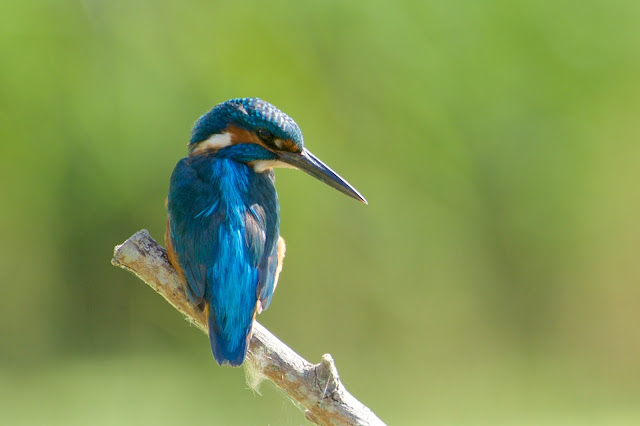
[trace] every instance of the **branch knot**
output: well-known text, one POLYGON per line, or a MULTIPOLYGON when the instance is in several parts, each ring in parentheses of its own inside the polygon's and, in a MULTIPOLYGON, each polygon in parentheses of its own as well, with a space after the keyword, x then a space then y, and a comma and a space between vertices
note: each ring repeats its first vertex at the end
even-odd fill
POLYGON ((336 402, 340 402, 342 398, 340 392, 340 381, 338 372, 331 354, 324 354, 320 363, 314 366, 316 386, 320 392, 322 392, 324 398, 329 398, 336 402))

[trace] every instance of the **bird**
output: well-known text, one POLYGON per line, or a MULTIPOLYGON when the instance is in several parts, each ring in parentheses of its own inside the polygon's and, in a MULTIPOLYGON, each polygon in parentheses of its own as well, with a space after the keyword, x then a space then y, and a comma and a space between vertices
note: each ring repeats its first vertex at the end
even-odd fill
POLYGON ((195 122, 188 145, 188 155, 178 161, 171 175, 166 203, 168 214, 165 236, 168 257, 184 286, 188 299, 206 313, 211 352, 218 365, 241 366, 245 359, 255 316, 268 308, 278 281, 285 252, 285 241, 280 235, 280 207, 276 190, 274 167, 299 169, 339 191, 363 203, 368 203, 357 190, 314 155, 305 147, 301 130, 294 120, 273 105, 258 98, 235 98, 216 105, 195 122))

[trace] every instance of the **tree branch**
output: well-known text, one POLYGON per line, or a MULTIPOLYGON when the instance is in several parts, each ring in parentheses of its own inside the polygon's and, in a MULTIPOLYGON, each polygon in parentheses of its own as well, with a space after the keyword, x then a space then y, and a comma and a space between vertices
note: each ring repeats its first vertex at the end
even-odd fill
MULTIPOLYGON (((253 327, 253 334, 245 363, 248 384, 253 388, 257 387, 262 378, 267 378, 305 408, 305 415, 308 420, 319 425, 385 425, 376 415, 353 396, 343 387, 331 355, 325 354, 319 364, 311 364, 297 354, 256 321, 253 327)), ((112 264, 132 272, 162 296, 189 320, 207 334, 207 320, 204 313, 190 303, 175 270, 169 262, 165 250, 154 241, 146 230, 140 230, 121 245, 115 247, 112 264)))

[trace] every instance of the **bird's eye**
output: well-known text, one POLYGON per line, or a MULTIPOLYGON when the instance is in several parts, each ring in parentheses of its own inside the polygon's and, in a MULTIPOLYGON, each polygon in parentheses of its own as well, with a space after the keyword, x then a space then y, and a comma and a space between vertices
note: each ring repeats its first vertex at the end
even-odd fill
POLYGON ((274 138, 274 136, 272 133, 265 129, 258 129, 257 133, 259 137, 263 142, 268 143, 272 142, 274 138))

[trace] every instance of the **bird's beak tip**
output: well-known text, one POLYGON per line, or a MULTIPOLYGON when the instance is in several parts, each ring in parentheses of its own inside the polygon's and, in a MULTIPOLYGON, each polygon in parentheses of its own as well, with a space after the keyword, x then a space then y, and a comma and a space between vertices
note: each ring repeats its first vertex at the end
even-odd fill
POLYGON ((368 205, 369 204, 365 197, 363 196, 358 192, 354 189, 355 193, 346 194, 366 205, 368 205))

